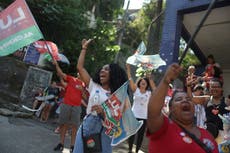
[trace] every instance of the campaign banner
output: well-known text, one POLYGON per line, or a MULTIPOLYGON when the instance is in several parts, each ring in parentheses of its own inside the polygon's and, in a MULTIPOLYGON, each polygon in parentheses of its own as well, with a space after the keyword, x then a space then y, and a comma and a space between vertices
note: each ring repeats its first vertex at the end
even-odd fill
POLYGON ((102 104, 102 108, 103 108, 105 113, 105 117, 103 123, 103 125, 106 129, 105 134, 111 137, 112 137, 112 141, 111 146, 115 146, 127 139, 132 135, 136 133, 140 127, 141 127, 142 123, 137 121, 132 112, 127 91, 128 87, 128 81, 127 81, 117 90, 102 104))
POLYGON ((138 131, 141 127, 143 123, 143 121, 138 121, 135 117, 131 109, 131 107, 130 102, 128 97, 127 97, 125 102, 125 106, 123 110, 122 117, 119 122, 119 126, 116 127, 114 131, 115 131, 113 135, 111 144, 112 146, 116 146, 122 142, 126 140, 131 136, 137 133, 138 131))
POLYGON ((128 86, 128 82, 126 82, 118 89, 103 103, 102 104, 102 108, 103 108, 105 113, 105 117, 103 125, 106 127, 106 131, 105 133, 110 136, 113 136, 115 130, 118 125, 119 127, 119 122, 122 116, 122 110, 125 103, 124 103, 127 96, 128 96, 127 91, 128 86))
POLYGON ((5 56, 10 54, 14 52, 18 49, 31 43, 39 39, 43 38, 43 36, 34 19, 25 1, 26 0, 17 0, 13 2, 13 3, 0 13, 0 56, 5 56))
POLYGON ((29 45, 27 50, 26 53, 25 58, 24 56, 24 61, 25 63, 29 63, 37 65, 38 63, 38 59, 39 61, 40 54, 33 45, 32 43, 31 45, 29 45))
POLYGON ((162 59, 159 54, 153 55, 140 55, 136 54, 131 56, 126 60, 126 63, 136 66, 140 65, 145 69, 150 69, 154 70, 158 68, 159 66, 166 65, 166 62, 163 60, 162 59))
POLYGON ((32 44, 36 47, 36 48, 41 54, 44 53, 50 53, 55 60, 59 60, 60 58, 58 54, 58 48, 56 44, 50 41, 37 41, 32 44))
POLYGON ((58 52, 58 48, 56 44, 50 41, 37 41, 32 44, 36 47, 36 49, 42 54, 44 54, 44 59, 49 60, 47 61, 52 61, 52 58, 53 58, 58 61, 65 63, 69 65, 70 63, 68 59, 65 55, 58 52), (52 57, 51 56, 52 54, 52 57))

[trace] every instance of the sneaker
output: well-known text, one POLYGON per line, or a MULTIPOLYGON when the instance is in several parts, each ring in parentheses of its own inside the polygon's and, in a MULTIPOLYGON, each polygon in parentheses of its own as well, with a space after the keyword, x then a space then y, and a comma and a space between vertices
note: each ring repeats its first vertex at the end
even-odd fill
POLYGON ((64 147, 64 145, 60 143, 54 148, 54 151, 63 151, 64 147))
POLYGON ((70 153, 73 153, 74 147, 75 146, 71 146, 70 149, 70 153))

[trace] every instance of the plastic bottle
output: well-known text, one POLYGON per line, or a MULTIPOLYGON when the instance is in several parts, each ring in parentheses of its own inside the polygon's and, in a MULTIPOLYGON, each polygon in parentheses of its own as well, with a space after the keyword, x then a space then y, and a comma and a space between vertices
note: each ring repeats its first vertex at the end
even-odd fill
MULTIPOLYGON (((97 105, 100 104, 100 99, 99 90, 96 90, 96 91, 94 95, 93 101, 93 105, 97 105)), ((92 115, 96 115, 95 116, 98 114, 96 113, 98 112, 94 111, 93 110, 92 115)))

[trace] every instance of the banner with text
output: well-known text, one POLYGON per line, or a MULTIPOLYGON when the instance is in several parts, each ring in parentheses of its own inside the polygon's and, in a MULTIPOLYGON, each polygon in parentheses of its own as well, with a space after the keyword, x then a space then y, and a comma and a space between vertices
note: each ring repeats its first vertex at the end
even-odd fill
POLYGON ((127 92, 128 84, 128 82, 126 82, 105 101, 102 105, 103 108, 105 113, 105 118, 103 124, 103 126, 107 128, 106 129, 105 134, 106 134, 111 137, 112 137, 112 141, 111 146, 115 146, 127 139, 132 135, 136 133, 140 127, 141 127, 142 123, 137 121, 133 114, 131 110, 131 107, 129 99, 127 92))
POLYGON ((17 0, 14 2, 4 10, 0 13, 0 56, 5 56, 10 54, 14 52, 18 49, 31 43, 39 39, 43 38, 43 36, 32 15, 25 1, 26 0, 17 0))

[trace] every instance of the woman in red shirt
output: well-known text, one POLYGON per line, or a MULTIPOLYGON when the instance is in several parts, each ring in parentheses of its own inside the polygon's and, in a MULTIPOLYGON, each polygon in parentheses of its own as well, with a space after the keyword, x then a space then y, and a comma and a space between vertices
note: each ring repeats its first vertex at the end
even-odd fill
POLYGON ((164 99, 167 94, 168 87, 171 82, 176 79, 179 74, 181 73, 182 69, 178 64, 171 64, 165 73, 165 74, 159 85, 155 91, 150 98, 148 109, 148 117, 147 122, 148 128, 147 135, 150 139, 149 146, 149 153, 177 153, 181 152, 192 153, 217 153, 218 151, 217 144, 212 136, 205 130, 198 127, 194 124, 194 105, 191 99, 186 92, 182 91, 175 91, 169 103, 169 119, 162 114, 161 110, 164 105, 164 99))

